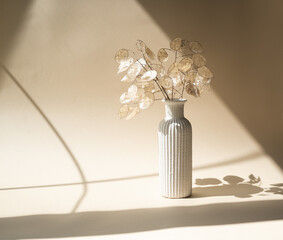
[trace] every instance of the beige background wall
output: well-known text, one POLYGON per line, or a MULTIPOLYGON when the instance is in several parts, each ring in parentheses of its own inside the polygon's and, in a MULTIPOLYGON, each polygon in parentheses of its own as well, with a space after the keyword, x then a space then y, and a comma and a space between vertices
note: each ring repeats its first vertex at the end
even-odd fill
POLYGON ((215 91, 246 128, 275 160, 283 168, 283 76, 282 72, 283 62, 283 50, 282 46, 283 38, 283 3, 279 0, 268 1, 264 0, 256 1, 252 0, 228 1, 222 0, 208 1, 204 0, 196 1, 177 0, 173 1, 162 1, 138 0, 159 25, 170 37, 183 36, 188 38, 197 39, 205 45, 205 49, 216 77, 213 86, 215 91))
MULTIPOLYGON (((256 171, 249 161, 244 169, 231 169, 229 164, 254 159, 260 160, 265 154, 276 171, 272 177, 280 177, 281 172, 264 152, 264 149, 280 163, 282 136, 282 75, 280 69, 280 51, 281 35, 278 30, 279 21, 278 14, 279 4, 273 0, 266 8, 264 2, 214 1, 199 1, 189 2, 141 1, 39 0, 35 1, 0 1, 0 60, 36 103, 68 146, 74 156, 70 156, 52 129, 3 68, 0 69, 0 188, 6 188, 77 183, 66 188, 63 192, 58 188, 38 188, 25 191, 1 191, 2 216, 23 215, 33 213, 70 212, 81 195, 88 197, 77 210, 116 208, 111 202, 113 191, 101 187, 100 195, 95 192, 97 188, 87 190, 87 184, 94 181, 145 175, 156 175, 158 170, 157 125, 163 116, 164 106, 160 102, 131 121, 119 121, 117 113, 120 105, 119 96, 127 87, 120 82, 121 76, 116 76, 117 66, 112 57, 119 48, 134 48, 136 39, 143 39, 156 52, 159 48, 168 46, 171 37, 178 36, 199 40, 204 46, 209 65, 215 74, 212 91, 198 100, 189 96, 185 114, 193 124, 194 142, 193 150, 195 170, 207 169, 213 166, 221 166, 225 174, 247 175, 252 172, 259 176, 269 167, 256 171), (268 17, 260 18, 267 10, 268 17), (18 198, 23 199, 19 205, 18 198)), ((121 199, 122 208, 135 207, 138 202, 124 203, 121 199)), ((119 198, 119 189, 113 189, 119 198)), ((135 191, 141 194, 142 186, 135 191)), ((218 175, 216 171, 209 173, 218 175)))

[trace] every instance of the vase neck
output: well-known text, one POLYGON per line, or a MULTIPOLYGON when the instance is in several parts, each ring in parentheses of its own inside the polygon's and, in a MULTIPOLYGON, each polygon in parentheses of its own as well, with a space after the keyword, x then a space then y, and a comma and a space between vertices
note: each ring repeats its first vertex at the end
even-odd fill
POLYGON ((165 118, 166 120, 174 118, 183 118, 184 116, 184 105, 186 101, 187 100, 183 100, 177 101, 177 100, 175 101, 164 101, 165 103, 165 118))

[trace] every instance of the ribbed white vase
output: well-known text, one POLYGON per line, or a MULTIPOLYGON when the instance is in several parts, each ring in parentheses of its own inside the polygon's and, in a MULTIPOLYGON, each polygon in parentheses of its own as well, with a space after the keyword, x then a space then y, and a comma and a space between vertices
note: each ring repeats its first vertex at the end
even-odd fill
POLYGON ((165 104, 165 118, 160 122, 158 131, 159 145, 159 173, 160 179, 161 195, 168 198, 183 198, 191 195, 192 187, 192 128, 190 123, 184 116, 184 105, 186 101, 185 99, 175 99, 170 101, 166 100, 162 100, 165 104))

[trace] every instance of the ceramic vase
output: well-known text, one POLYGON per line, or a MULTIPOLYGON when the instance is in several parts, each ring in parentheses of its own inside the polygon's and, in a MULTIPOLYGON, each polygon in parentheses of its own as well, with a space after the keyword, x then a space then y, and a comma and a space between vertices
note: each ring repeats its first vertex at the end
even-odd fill
POLYGON ((165 117, 159 124, 158 134, 159 146, 159 174, 161 195, 167 198, 182 198, 190 196, 192 191, 192 128, 190 123, 184 116, 184 106, 187 100, 183 99, 174 99, 172 100, 163 100, 165 107, 165 117))

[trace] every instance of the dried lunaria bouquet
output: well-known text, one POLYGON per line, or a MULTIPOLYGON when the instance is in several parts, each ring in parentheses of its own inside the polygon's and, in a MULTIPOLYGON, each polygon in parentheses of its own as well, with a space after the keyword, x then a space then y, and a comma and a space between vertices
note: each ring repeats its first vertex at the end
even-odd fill
POLYGON ((209 89, 210 84, 213 74, 206 65, 206 58, 201 54, 203 50, 201 44, 195 41, 190 41, 179 38, 174 38, 170 44, 170 48, 162 48, 158 50, 157 57, 158 63, 153 62, 156 58, 154 54, 143 41, 138 40, 136 44, 137 49, 137 53, 127 49, 122 49, 118 50, 115 56, 115 60, 119 65, 118 74, 126 71, 126 75, 120 81, 130 84, 128 91, 122 94, 119 101, 123 104, 120 109, 119 114, 120 118, 128 120, 132 118, 142 110, 149 108, 156 100, 164 99, 169 101, 175 99, 183 99, 184 91, 195 97, 199 97, 205 89, 209 89))

